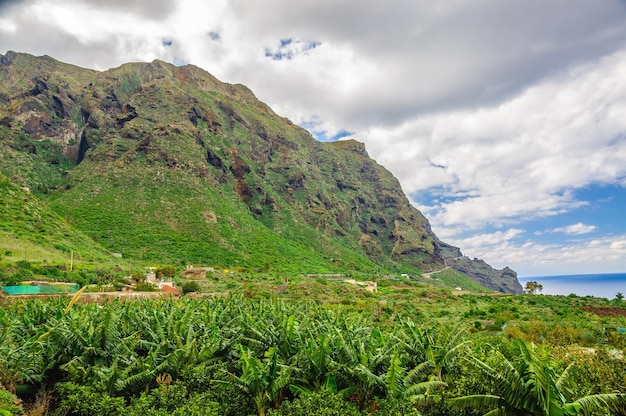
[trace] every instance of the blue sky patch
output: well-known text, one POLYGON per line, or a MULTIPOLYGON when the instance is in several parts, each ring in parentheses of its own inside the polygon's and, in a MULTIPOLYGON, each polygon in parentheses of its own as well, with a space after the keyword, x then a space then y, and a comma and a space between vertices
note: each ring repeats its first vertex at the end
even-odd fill
POLYGON ((347 131, 343 130, 333 135, 329 135, 327 131, 316 132, 312 133, 313 135, 318 141, 323 142, 333 142, 352 135, 354 133, 347 131))
POLYGON ((416 192, 409 195, 411 199, 420 205, 432 207, 464 200, 478 195, 476 193, 471 191, 453 192, 450 191, 448 186, 440 185, 416 192))
POLYGON ((355 133, 345 130, 341 130, 333 134, 329 133, 328 131, 324 130, 319 127, 319 122, 314 120, 315 121, 310 121, 301 123, 300 126, 310 132, 313 137, 317 140, 321 142, 334 142, 346 137, 352 136, 355 133))
POLYGON ((290 60, 297 56, 304 54, 311 50, 316 48, 321 45, 321 42, 313 41, 304 41, 297 38, 286 38, 280 40, 280 46, 272 51, 270 48, 265 48, 265 56, 274 60, 284 60, 282 59, 290 60))
POLYGON ((626 216, 626 188, 616 184, 611 185, 593 184, 573 191, 573 196, 578 201, 583 201, 587 204, 562 214, 538 219, 525 223, 524 226, 538 241, 556 243, 583 237, 587 239, 609 235, 618 235, 626 233, 626 224, 623 220, 626 216))
POLYGON ((188 61, 177 57, 174 57, 173 62, 174 65, 178 67, 187 65, 188 63, 188 61))

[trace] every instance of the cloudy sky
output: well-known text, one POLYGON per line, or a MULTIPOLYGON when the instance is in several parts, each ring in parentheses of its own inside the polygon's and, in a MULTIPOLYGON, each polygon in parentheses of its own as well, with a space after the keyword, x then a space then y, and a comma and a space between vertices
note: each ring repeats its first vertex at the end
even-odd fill
POLYGON ((622 0, 449 0, 443 1, 375 0, 0 0, 0 52, 13 51, 52 56, 68 63, 103 70, 126 62, 159 59, 181 65, 189 63, 202 67, 223 81, 245 84, 280 114, 307 128, 320 140, 351 138, 364 142, 370 155, 396 175, 410 199, 430 220, 436 233, 444 240, 460 247, 467 256, 481 258, 498 268, 508 265, 522 276, 612 272, 626 272, 626 2, 622 0))

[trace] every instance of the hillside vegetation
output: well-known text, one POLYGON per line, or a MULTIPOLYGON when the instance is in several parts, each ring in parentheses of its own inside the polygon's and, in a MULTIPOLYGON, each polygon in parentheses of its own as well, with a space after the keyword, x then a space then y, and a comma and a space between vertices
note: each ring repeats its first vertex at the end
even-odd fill
POLYGON ((615 330, 626 325, 623 301, 590 298, 530 295, 501 296, 451 295, 448 290, 428 289, 413 294, 411 303, 401 304, 389 292, 364 296, 349 289, 344 298, 332 301, 325 294, 312 292, 305 298, 288 290, 278 294, 252 293, 243 285, 228 296, 106 303, 102 305, 75 303, 81 298, 40 301, 12 301, 0 310, 0 409, 18 415, 22 409, 8 391, 20 395, 28 414, 109 415, 313 415, 481 415, 491 411, 509 415, 626 415, 626 363, 623 353, 626 339, 615 330), (590 309, 616 312, 613 317, 586 312, 590 309))
MULTIPOLYGON (((425 217, 409 203, 396 178, 369 157, 363 145, 353 140, 330 143, 318 143, 308 132, 279 116, 261 102, 245 86, 224 84, 194 65, 177 67, 159 61, 127 64, 100 73, 64 64, 50 58, 9 52, 0 58, 0 171, 17 186, 26 187, 66 221, 97 244, 132 261, 178 264, 222 264, 261 272, 318 273, 353 271, 363 273, 389 272, 414 274, 444 268, 445 259, 461 257, 460 250, 437 239, 425 217)), ((498 271, 487 266, 487 273, 481 284, 495 290, 522 292, 514 272, 498 271)), ((461 273, 474 278, 471 260, 461 273)))
POLYGON ((40 263, 47 262, 54 264, 68 264, 74 257, 77 263, 89 263, 102 265, 113 264, 113 258, 111 254, 96 244, 89 238, 72 227, 27 190, 13 185, 6 176, 0 174, 0 199, 2 203, 0 207, 0 257, 7 261, 22 261, 26 260, 40 263))

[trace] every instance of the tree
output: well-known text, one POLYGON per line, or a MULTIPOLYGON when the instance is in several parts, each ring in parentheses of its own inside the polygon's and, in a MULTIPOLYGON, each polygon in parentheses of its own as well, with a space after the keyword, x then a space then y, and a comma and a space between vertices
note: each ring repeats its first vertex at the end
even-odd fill
POLYGON ((622 301, 624 299, 624 295, 620 292, 617 292, 615 296, 615 300, 620 301, 622 301))
POLYGON ((131 279, 136 283, 142 283, 146 281, 146 276, 145 274, 138 271, 136 271, 131 274, 131 279))
POLYGON ((172 265, 167 265, 159 267, 155 270, 156 277, 157 279, 166 278, 172 279, 176 273, 176 268, 172 265))
POLYGON ((573 401, 569 387, 571 364, 557 377, 554 371, 552 361, 546 351, 538 351, 522 340, 517 340, 516 345, 520 356, 512 362, 498 351, 492 366, 476 358, 470 358, 481 372, 488 377, 487 389, 491 391, 487 394, 479 394, 450 399, 449 403, 455 407, 466 409, 487 408, 492 409, 485 415, 514 416, 520 415, 539 416, 560 416, 586 414, 598 410, 609 410, 612 406, 626 402, 626 394, 618 393, 589 395, 573 401))
POLYGON ((524 289, 526 293, 532 294, 539 293, 543 290, 543 286, 539 283, 535 281, 531 281, 527 282, 524 289))

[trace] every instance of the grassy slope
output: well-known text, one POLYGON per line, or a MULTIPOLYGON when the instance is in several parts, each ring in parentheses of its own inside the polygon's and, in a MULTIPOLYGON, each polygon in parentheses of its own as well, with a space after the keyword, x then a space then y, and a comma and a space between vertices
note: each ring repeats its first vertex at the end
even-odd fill
POLYGON ((442 282, 445 286, 455 288, 459 287, 466 291, 477 292, 491 292, 479 284, 473 281, 466 276, 452 269, 446 269, 436 273, 431 274, 431 279, 442 282))
POLYGON ((296 244, 273 233, 262 224, 245 214, 240 202, 203 181, 187 175, 183 172, 166 169, 154 171, 135 166, 131 169, 104 172, 86 183, 79 183, 63 195, 63 203, 51 202, 58 212, 71 214, 74 224, 100 243, 129 257, 175 264, 197 263, 212 265, 240 266, 263 270, 267 266, 281 270, 324 270, 329 266, 319 253, 306 246, 296 244), (134 181, 137 187, 129 188, 119 182, 134 181), (293 259, 293 263, 284 263, 289 258, 293 259))
POLYGON ((4 175, 0 174, 0 234, 0 249, 4 254, 11 253, 5 257, 10 261, 24 260, 38 262, 61 263, 69 263, 72 251, 76 263, 88 263, 111 264, 115 263, 113 257, 83 234, 74 229, 36 197, 29 192, 12 184, 4 175))

